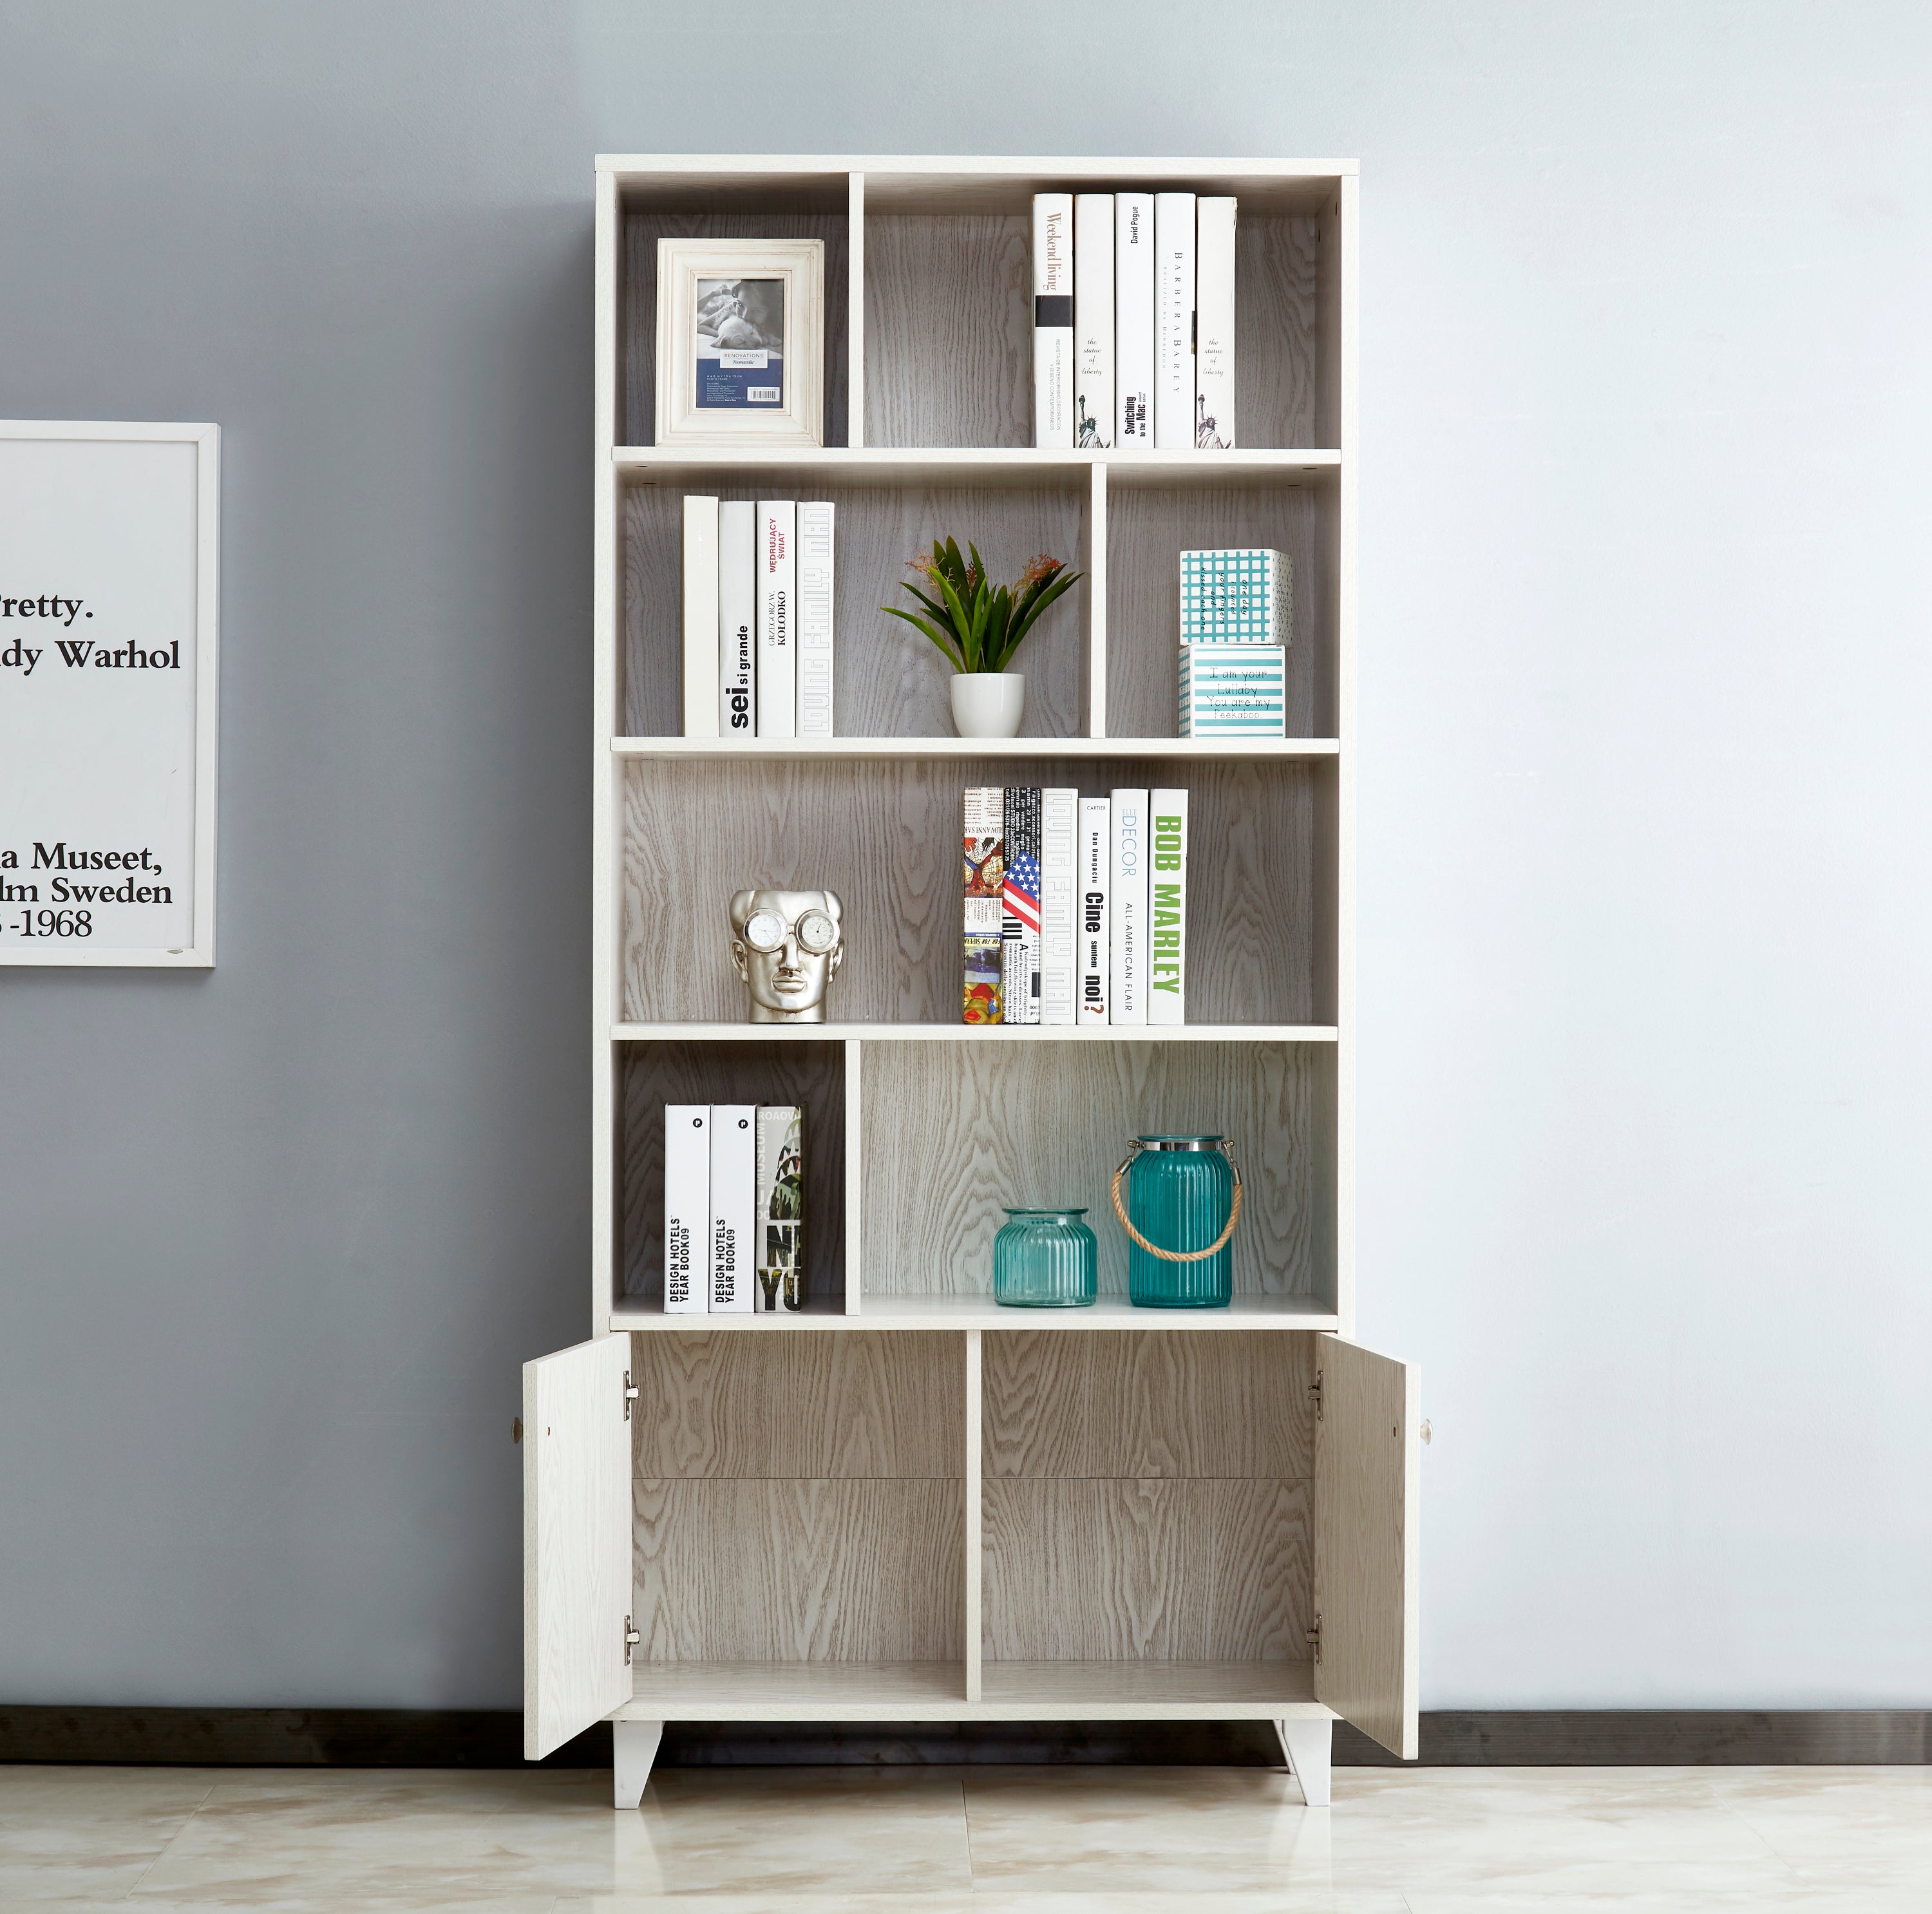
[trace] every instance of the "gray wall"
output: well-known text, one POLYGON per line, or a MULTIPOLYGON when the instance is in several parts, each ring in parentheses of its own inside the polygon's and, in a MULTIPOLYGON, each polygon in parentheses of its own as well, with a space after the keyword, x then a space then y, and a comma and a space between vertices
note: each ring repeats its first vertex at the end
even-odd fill
POLYGON ((1928 24, 1918 5, 1572 7, 1100 3, 979 7, 941 82, 932 15, 876 0, 707 10, 648 4, 0 4, 0 415, 219 421, 226 471, 220 966, 212 976, 0 976, 0 1699, 428 1706, 512 1704, 519 1694, 518 1364, 586 1330, 590 158, 596 149, 1359 154, 1364 164, 1361 1333, 1425 1366, 1424 1698, 1432 1706, 1932 1702, 1932 1288, 1928 1203, 1928 24), (1066 50, 1139 47, 1076 80, 1066 50))

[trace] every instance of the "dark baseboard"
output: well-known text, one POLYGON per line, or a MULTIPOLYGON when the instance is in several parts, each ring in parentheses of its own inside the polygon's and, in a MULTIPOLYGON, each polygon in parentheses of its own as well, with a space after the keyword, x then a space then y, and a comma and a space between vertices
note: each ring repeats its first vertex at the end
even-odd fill
MULTIPOLYGON (((72 1707, 0 1705, 0 1762, 142 1765, 514 1768, 522 1766, 520 1714, 512 1711, 72 1707)), ((1932 1710, 1622 1711, 1436 1711, 1420 1718, 1422 1766, 1925 1765, 1932 1762, 1932 1710)), ((1278 1766, 1281 1750, 1266 1723, 1054 1723, 875 1724, 675 1724, 668 1726, 658 1760, 665 1766, 1080 1763, 1278 1766)), ((610 1731, 600 1725, 549 1756, 545 1767, 608 1767, 610 1731)), ((1334 1760, 1343 1766, 1402 1765, 1357 1730, 1337 1724, 1334 1760)))

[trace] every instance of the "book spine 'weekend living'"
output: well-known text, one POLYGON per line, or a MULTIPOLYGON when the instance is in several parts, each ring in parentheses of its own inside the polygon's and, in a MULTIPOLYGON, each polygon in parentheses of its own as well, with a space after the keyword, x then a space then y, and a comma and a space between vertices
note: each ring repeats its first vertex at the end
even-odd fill
POLYGON ((1237 201, 1232 197, 1202 196, 1198 200, 1196 255, 1196 404, 1195 445, 1202 449, 1232 449, 1237 446, 1235 417, 1235 250, 1237 201))
POLYGON ((1154 196, 1143 192, 1115 194, 1115 397, 1114 446, 1120 449, 1148 449, 1154 445, 1154 393, 1155 367, 1155 271, 1154 196))
POLYGON ((757 735, 761 737, 793 737, 797 736, 797 679, 796 618, 797 506, 794 500, 759 501, 758 544, 757 735))
POLYGON ((1078 925, 1077 1019, 1080 1023, 1105 1024, 1109 1021, 1110 952, 1108 905, 1112 860, 1112 803, 1107 798, 1082 798, 1078 808, 1076 880, 1078 925))
POLYGON ((796 1106, 758 1106, 755 1120, 756 1310, 768 1312, 803 1309, 806 1300, 806 1235, 808 1219, 806 1214, 802 1109, 796 1106))
POLYGON ((1112 937, 1109 1022, 1114 1025, 1141 1026, 1148 1022, 1145 983, 1148 889, 1147 792, 1144 789, 1116 789, 1112 794, 1112 868, 1109 901, 1112 937))
POLYGON ((1004 1021, 1010 1024, 1038 1024, 1040 1021, 1041 788, 1005 788, 1004 796, 1006 860, 1003 891, 1004 1021))
POLYGON ((1106 448, 1112 445, 1114 390, 1114 197, 1112 194, 1090 194, 1075 195, 1074 352, 1075 391, 1075 444, 1082 448, 1106 448))
POLYGON ((720 506, 716 497, 687 494, 684 500, 683 543, 683 731, 686 737, 719 736, 718 515, 720 506))
POLYGON ((706 1313, 710 1277, 708 1246, 710 1233, 710 1106, 674 1104, 664 1106, 664 1307, 667 1313, 706 1313))
POLYGON ((1048 1026, 1072 1026, 1076 1022, 1076 985, 1077 952, 1076 874, 1080 800, 1077 789, 1051 787, 1042 790, 1041 801, 1040 1024, 1048 1026))
POLYGON ((755 1244, 755 1106, 711 1106, 710 1173, 710 1313, 750 1313, 755 1281, 752 1270, 755 1244))
POLYGON ((831 738, 834 734, 834 508, 831 502, 808 502, 799 504, 797 532, 797 613, 798 736, 831 738))
POLYGON ((962 866, 964 984, 962 1021, 969 1024, 992 1024, 1003 1022, 1003 898, 1004 874, 1003 788, 968 788, 963 794, 962 866))
POLYGON ((755 735, 755 632, 758 591, 757 506, 749 501, 727 501, 720 505, 718 542, 720 682, 718 734, 727 737, 744 738, 755 735))
POLYGON ((1180 192, 1155 194, 1156 352, 1154 445, 1160 450, 1192 448, 1196 444, 1195 315, 1196 195, 1180 192))
POLYGON ((1149 793, 1148 810, 1150 850, 1148 904, 1148 1022, 1151 1026, 1184 1024, 1187 896, 1188 791, 1184 789, 1154 789, 1149 793))
POLYGON ((1034 442, 1036 447, 1066 450, 1073 446, 1073 208, 1071 194, 1051 193, 1034 195, 1032 231, 1034 364, 1034 442))

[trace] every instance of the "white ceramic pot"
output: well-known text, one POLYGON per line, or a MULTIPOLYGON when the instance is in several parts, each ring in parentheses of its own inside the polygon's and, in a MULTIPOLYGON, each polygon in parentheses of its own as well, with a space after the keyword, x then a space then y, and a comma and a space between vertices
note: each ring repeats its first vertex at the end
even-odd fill
POLYGON ((956 674, 951 680, 951 702, 956 728, 961 737, 1011 738, 1017 734, 1024 712, 1024 674, 1013 673, 956 674))

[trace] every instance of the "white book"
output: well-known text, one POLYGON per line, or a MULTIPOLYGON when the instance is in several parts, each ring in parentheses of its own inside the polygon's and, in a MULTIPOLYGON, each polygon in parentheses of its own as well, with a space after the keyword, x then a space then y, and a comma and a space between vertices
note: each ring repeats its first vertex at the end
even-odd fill
POLYGON ((796 571, 796 506, 794 501, 759 501, 758 508, 756 730, 758 737, 793 738, 797 735, 797 679, 795 621, 796 571))
POLYGON ((1112 446, 1114 398, 1114 196, 1090 193, 1074 196, 1074 296, 1075 444, 1080 448, 1105 448, 1112 446))
POLYGON ((1079 803, 1076 850, 1078 1022, 1103 1025, 1109 1021, 1110 952, 1108 906, 1112 864, 1112 802, 1106 798, 1082 798, 1079 803))
POLYGON ((1186 789, 1156 789, 1150 791, 1148 802, 1149 836, 1151 848, 1148 910, 1147 1021, 1151 1026, 1184 1024, 1188 794, 1186 789))
POLYGON ((1040 1022, 1043 1025, 1071 1026, 1076 1022, 1076 930, 1075 886, 1080 800, 1077 789, 1048 787, 1042 790, 1041 811, 1041 992, 1040 1022))
POLYGON ((797 530, 797 611, 798 736, 830 738, 834 735, 834 506, 827 501, 800 503, 797 530))
POLYGON ((1111 968, 1109 1023, 1120 1026, 1142 1026, 1148 1022, 1145 972, 1148 898, 1147 790, 1142 789, 1115 789, 1112 794, 1111 968))
POLYGON ((1072 196, 1069 193, 1035 194, 1033 199, 1032 248, 1034 360, 1034 442, 1036 447, 1070 450, 1074 444, 1072 196))
POLYGON ((1115 195, 1115 400, 1114 446, 1119 449, 1148 449, 1153 446, 1155 352, 1155 280, 1154 195, 1123 192, 1115 195))
POLYGON ((752 1268, 755 1244, 755 1106, 711 1106, 710 1172, 710 1232, 709 1311, 712 1313, 750 1313, 755 1281, 752 1268))
POLYGON ((1195 444, 1202 449, 1232 449, 1238 446, 1235 424, 1235 254, 1237 202, 1233 197, 1202 196, 1197 204, 1196 371, 1196 407, 1195 444))
POLYGON ((710 1106, 674 1104, 664 1106, 664 1312, 706 1313, 710 1277, 708 1246, 710 1233, 710 1106))
POLYGON ((1156 317, 1154 445, 1161 451, 1194 447, 1196 393, 1194 340, 1196 283, 1196 197, 1190 193, 1163 193, 1155 196, 1156 317))
POLYGON ((802 1143, 802 1110, 797 1106, 758 1106, 755 1120, 755 1312, 802 1310, 807 1300, 802 1143))
POLYGON ((757 586, 757 506, 750 501, 726 501, 720 506, 718 548, 720 672, 718 735, 746 739, 755 734, 755 639, 757 586))
POLYGON ((683 734, 688 737, 716 737, 719 734, 719 646, 718 538, 719 502, 716 496, 687 495, 683 502, 683 734))

